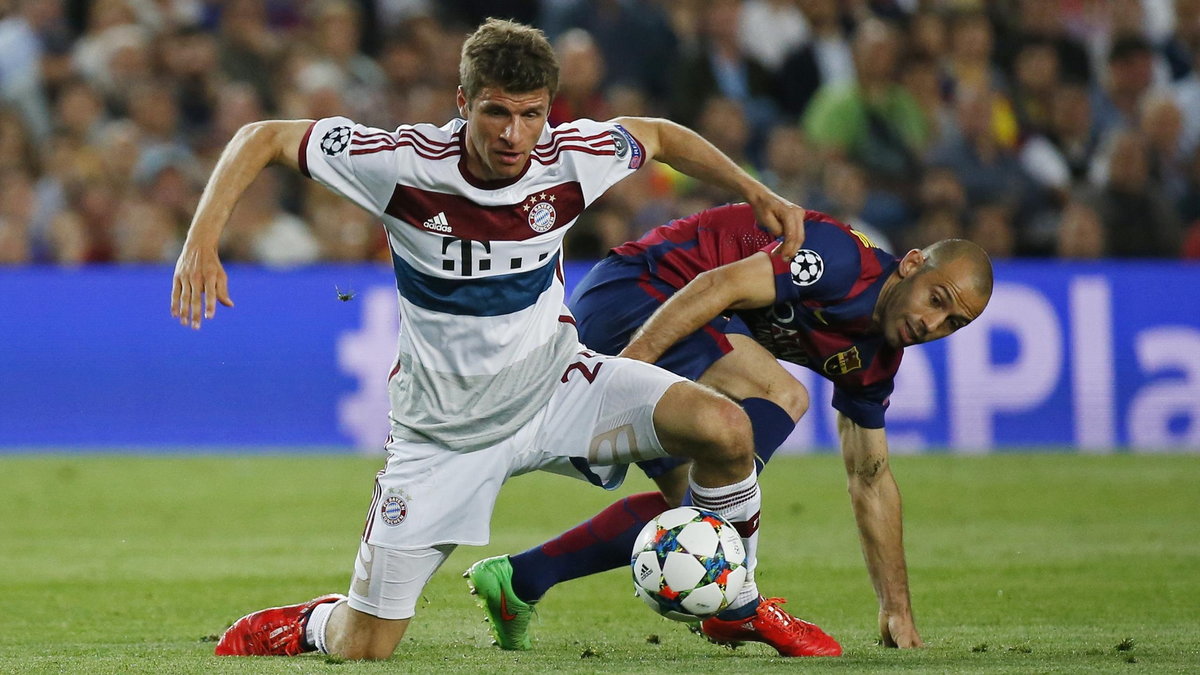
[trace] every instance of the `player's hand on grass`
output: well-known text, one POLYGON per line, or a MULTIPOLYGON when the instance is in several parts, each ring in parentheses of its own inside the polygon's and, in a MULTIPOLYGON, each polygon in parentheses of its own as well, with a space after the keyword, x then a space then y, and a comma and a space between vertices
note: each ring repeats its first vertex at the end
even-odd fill
POLYGON ((215 250, 207 247, 186 245, 177 262, 174 274, 171 299, 171 314, 180 320, 181 325, 199 329, 203 319, 212 319, 215 314, 217 301, 228 307, 235 306, 228 293, 226 274, 215 250))
POLYGON ((881 639, 883 646, 893 648, 917 648, 925 646, 920 637, 911 618, 888 613, 882 610, 878 614, 881 639))
POLYGON ((804 229, 805 209, 783 198, 768 190, 764 191, 748 202, 754 209, 757 222, 773 234, 783 237, 783 241, 774 252, 787 260, 793 258, 804 242, 805 234, 804 229))

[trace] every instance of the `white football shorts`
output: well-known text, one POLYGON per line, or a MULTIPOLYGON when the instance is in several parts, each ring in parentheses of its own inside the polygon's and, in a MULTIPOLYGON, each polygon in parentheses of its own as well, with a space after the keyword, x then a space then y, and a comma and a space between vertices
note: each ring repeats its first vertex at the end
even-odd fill
POLYGON ((584 350, 557 376, 560 383, 546 406, 512 436, 490 447, 472 452, 460 452, 438 444, 395 440, 388 444, 389 455, 385 468, 379 473, 362 541, 374 546, 413 551, 449 544, 480 546, 488 543, 490 519, 500 487, 509 478, 539 469, 578 478, 612 490, 622 482, 628 463, 667 455, 653 428, 653 411, 667 388, 686 379, 643 362, 595 354, 584 350))
POLYGON ((355 609, 385 619, 411 618, 423 587, 458 544, 480 546, 488 543, 493 509, 500 487, 508 478, 540 469, 578 478, 612 490, 622 482, 629 462, 666 456, 653 427, 653 411, 668 387, 688 380, 645 363, 582 351, 559 378, 560 384, 546 406, 512 436, 491 447, 465 454, 430 442, 392 441, 387 448, 389 455, 385 468, 378 475, 349 594, 349 605, 355 609))

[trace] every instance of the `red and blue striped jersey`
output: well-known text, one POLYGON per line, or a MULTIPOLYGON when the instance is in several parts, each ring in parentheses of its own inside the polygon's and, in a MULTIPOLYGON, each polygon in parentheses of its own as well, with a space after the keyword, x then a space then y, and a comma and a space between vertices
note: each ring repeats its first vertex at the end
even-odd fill
MULTIPOLYGON (((775 271, 776 304, 769 307, 734 312, 725 332, 745 332, 778 358, 809 368, 835 384, 833 406, 861 426, 878 429, 884 425, 884 414, 903 352, 888 345, 874 324, 873 313, 882 285, 898 265, 898 259, 877 247, 864 235, 822 213, 809 211, 806 218, 804 246, 791 261, 770 255, 775 271)), ((702 272, 745 258, 759 251, 772 252, 780 240, 757 225, 752 208, 744 203, 711 209, 661 226, 637 241, 614 248, 614 254, 639 262, 657 279, 678 290, 702 272)))

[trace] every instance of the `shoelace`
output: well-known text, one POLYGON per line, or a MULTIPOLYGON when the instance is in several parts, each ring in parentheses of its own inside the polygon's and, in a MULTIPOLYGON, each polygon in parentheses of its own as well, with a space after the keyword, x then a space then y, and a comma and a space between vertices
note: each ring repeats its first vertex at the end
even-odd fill
POLYGON ((784 629, 791 633, 801 635, 805 635, 809 632, 808 627, 805 623, 796 619, 789 614, 777 606, 788 602, 782 598, 765 598, 760 605, 760 607, 765 607, 779 622, 784 629))

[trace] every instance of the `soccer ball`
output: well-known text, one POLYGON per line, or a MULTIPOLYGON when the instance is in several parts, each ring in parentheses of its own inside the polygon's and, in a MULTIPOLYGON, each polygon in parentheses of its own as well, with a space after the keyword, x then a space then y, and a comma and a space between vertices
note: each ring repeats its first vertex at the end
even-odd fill
POLYGON ((665 511, 647 523, 638 536, 633 549, 631 562, 636 595, 657 613, 674 620, 692 622, 710 617, 725 609, 740 591, 746 578, 745 551, 739 534, 729 522, 713 512, 686 506, 665 511))

